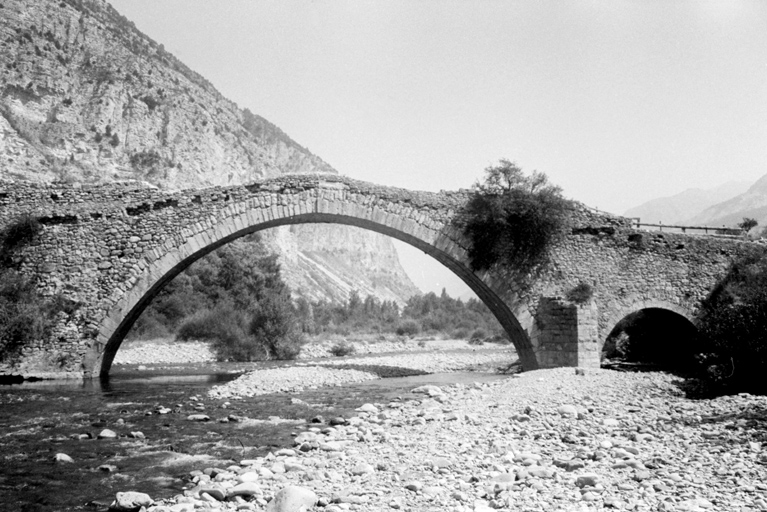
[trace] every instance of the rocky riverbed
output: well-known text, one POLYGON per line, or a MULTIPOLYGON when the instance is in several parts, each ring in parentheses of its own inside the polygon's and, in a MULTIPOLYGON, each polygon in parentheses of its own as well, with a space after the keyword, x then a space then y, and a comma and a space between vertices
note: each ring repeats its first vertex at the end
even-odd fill
MULTIPOLYGON (((347 340, 342 338, 327 340, 315 340, 308 343, 303 347, 298 357, 302 360, 333 357, 331 350, 336 345, 341 344, 351 346, 353 354, 361 355, 400 352, 449 351, 462 349, 483 350, 496 350, 503 345, 489 343, 478 345, 471 345, 464 339, 412 339, 401 337, 378 340, 347 340)), ((136 365, 193 363, 201 363, 217 361, 210 343, 195 341, 180 342, 171 340, 157 339, 127 343, 118 350, 113 365, 136 365)), ((505 347, 511 348, 511 344, 505 347)))
POLYGON ((227 384, 215 387, 210 393, 211 398, 236 399, 277 392, 298 392, 303 389, 324 386, 336 386, 376 379, 384 377, 418 375, 434 373, 446 373, 490 366, 508 366, 515 358, 515 352, 509 348, 496 350, 468 350, 444 352, 424 352, 392 355, 322 360, 313 364, 301 363, 289 367, 259 370, 250 372, 227 384))
MULTIPOLYGON (((623 373, 599 369, 576 372, 573 367, 529 372, 491 383, 424 387, 401 399, 361 406, 353 418, 318 418, 297 428, 293 446, 275 450, 266 456, 202 467, 190 474, 187 489, 175 498, 156 503, 143 494, 122 494, 117 501, 126 508, 137 504, 155 512, 205 510, 338 511, 462 511, 513 510, 594 511, 606 508, 643 511, 767 511, 767 398, 743 395, 696 401, 685 399, 675 377, 661 373, 623 373)), ((191 415, 189 421, 227 421, 228 400, 210 398, 205 414, 191 415)), ((231 384, 212 389, 211 397, 219 397, 231 384)))

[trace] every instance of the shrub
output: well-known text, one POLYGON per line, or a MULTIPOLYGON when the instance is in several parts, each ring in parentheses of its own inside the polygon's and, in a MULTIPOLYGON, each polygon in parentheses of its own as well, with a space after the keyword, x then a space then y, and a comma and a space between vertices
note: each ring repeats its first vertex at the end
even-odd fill
POLYGON ((249 325, 249 332, 264 349, 269 359, 294 359, 300 352, 305 340, 298 321, 293 310, 289 295, 268 295, 258 303, 249 325))
POLYGON ((151 175, 157 172, 165 163, 161 155, 152 149, 148 151, 143 151, 132 154, 129 159, 130 164, 136 171, 151 175))
POLYGON ((357 351, 354 345, 346 341, 342 341, 333 345, 330 349, 331 354, 337 357, 341 357, 354 354, 357 351))
POLYGON ((507 345, 511 344, 511 340, 507 333, 504 331, 502 332, 493 334, 490 338, 485 340, 491 343, 495 343, 501 345, 507 345))
POLYGON ((140 98, 147 106, 150 111, 154 111, 157 106, 160 105, 160 101, 157 100, 157 99, 150 95, 146 95, 140 98))
POLYGON ((34 240, 43 229, 42 224, 33 216, 26 214, 16 219, 3 229, 0 233, 0 260, 0 265, 9 266, 9 260, 13 252, 34 240))
POLYGON ((72 315, 81 307, 81 303, 68 298, 61 294, 57 294, 46 301, 45 310, 49 316, 54 316, 61 312, 65 313, 68 317, 72 315))
POLYGON ((178 330, 176 337, 181 341, 216 341, 231 325, 235 324, 239 325, 241 320, 228 305, 223 307, 218 307, 213 310, 206 309, 198 311, 188 318, 183 321, 178 330))
POLYGON ((406 320, 399 325, 396 329, 396 334, 402 336, 413 336, 419 333, 421 329, 419 324, 412 320, 406 320))
POLYGON ((180 325, 177 335, 177 339, 184 341, 194 340, 211 342, 214 351, 219 361, 253 361, 265 359, 265 353, 263 349, 246 335, 243 325, 246 321, 241 312, 234 311, 230 304, 222 304, 211 310, 202 310, 197 312, 180 325))
POLYGON ((230 361, 245 362, 260 361, 270 359, 263 346, 257 343, 250 337, 246 335, 244 330, 239 326, 229 326, 231 327, 221 332, 220 336, 213 342, 212 347, 219 361, 230 361))
POLYGON ((566 299, 573 303, 581 305, 589 302, 593 296, 594 291, 592 286, 587 283, 581 282, 566 294, 566 299))
POLYGON ((15 251, 32 241, 42 230, 42 226, 37 219, 29 215, 22 215, 5 227, 0 234, 0 361, 9 361, 18 356, 25 345, 34 340, 40 340, 49 333, 56 315, 63 305, 62 300, 48 301, 38 294, 34 282, 13 269, 12 255, 15 251))
POLYGON ((172 337, 172 334, 163 321, 163 319, 149 310, 138 318, 126 337, 126 341, 130 341, 140 339, 144 340, 151 339, 165 338, 172 337))
POLYGON ((487 332, 483 329, 480 328, 473 331, 469 339, 469 343, 472 345, 482 345, 484 342, 484 340, 487 336, 487 332))
POLYGON ((468 339, 469 337, 469 333, 468 329, 464 328, 458 328, 453 331, 451 336, 456 339, 468 339))
POLYGON ((767 257, 760 255, 751 255, 737 259, 731 266, 727 274, 702 303, 698 321, 699 329, 706 341, 701 360, 707 368, 701 376, 720 392, 738 392, 743 391, 763 393, 767 391, 767 381, 763 378, 767 367, 767 257))
POLYGON ((504 264, 514 273, 520 284, 525 284, 527 276, 547 263, 551 246, 564 235, 569 220, 568 211, 573 205, 561 196, 561 189, 549 183, 545 174, 535 172, 530 176, 525 176, 520 168, 508 160, 501 160, 498 165, 485 169, 485 183, 475 185, 475 189, 462 214, 457 217, 457 222, 461 224, 464 233, 470 241, 469 256, 471 268, 476 271, 489 269, 497 264, 504 264))
POLYGON ((33 282, 14 270, 5 269, 0 271, 0 361, 8 361, 18 356, 24 345, 31 341, 41 339, 51 326, 50 316, 45 313, 45 302, 37 293, 33 282))

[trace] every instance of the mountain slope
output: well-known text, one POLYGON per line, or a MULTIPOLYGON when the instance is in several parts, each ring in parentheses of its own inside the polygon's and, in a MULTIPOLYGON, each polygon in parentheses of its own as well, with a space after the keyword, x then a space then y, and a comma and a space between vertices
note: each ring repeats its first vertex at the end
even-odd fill
POLYGON ((709 189, 692 188, 671 196, 654 199, 626 211, 624 215, 628 217, 636 217, 641 218, 642 222, 649 223, 678 224, 685 223, 694 216, 707 208, 744 192, 748 189, 750 182, 738 181, 731 181, 717 187, 709 189))
POLYGON ((761 227, 767 225, 767 174, 758 180, 747 191, 732 198, 714 205, 691 217, 688 222, 704 225, 734 227, 745 217, 755 218, 761 227))
MULTIPOLYGON (((224 98, 212 85, 135 28, 133 24, 103 0, 1 0, 0 5, 0 177, 7 179, 98 183, 119 180, 142 180, 167 189, 191 188, 242 183, 287 173, 337 173, 332 167, 297 143, 273 124, 224 98)), ((417 290, 398 265, 392 243, 368 231, 360 236, 325 236, 375 250, 393 270, 389 281, 380 287, 382 298, 393 299, 391 290, 398 290, 400 303, 417 290)), ((301 227, 291 231, 281 227, 282 234, 265 235, 281 241, 282 261, 289 286, 302 293, 308 281, 302 277, 307 270, 305 259, 288 252, 301 249, 299 243, 288 239, 313 238, 311 227, 301 227), (298 268, 290 268, 298 260, 305 261, 298 268)), ((344 256, 339 245, 312 250, 349 263, 327 271, 344 273, 334 277, 362 288, 376 276, 354 263, 355 254, 344 256)), ((331 300, 345 300, 344 293, 325 297, 331 300)))
POLYGON ((293 141, 276 126, 223 98, 207 81, 184 66, 153 41, 136 30, 108 4, 99 0, 52 2, 44 0, 4 1, 0 14, 1 83, 0 108, 6 168, 3 172, 23 178, 74 180, 92 182, 132 179, 145 180, 168 189, 239 183, 288 172, 335 172, 330 166, 293 141))

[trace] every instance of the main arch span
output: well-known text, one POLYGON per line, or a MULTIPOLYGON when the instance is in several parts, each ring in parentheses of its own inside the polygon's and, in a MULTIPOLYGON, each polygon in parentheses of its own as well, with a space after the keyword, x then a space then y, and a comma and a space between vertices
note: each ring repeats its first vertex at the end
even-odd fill
POLYGON ((636 232, 626 219, 581 208, 574 210, 572 232, 554 250, 551 266, 522 294, 503 267, 475 274, 467 261, 467 243, 455 222, 470 195, 467 191, 428 193, 381 186, 332 175, 303 175, 283 177, 249 185, 169 192, 133 183, 95 186, 77 186, 0 183, 0 228, 24 213, 35 216, 44 224, 43 234, 18 255, 22 271, 35 276, 44 294, 61 294, 80 305, 72 315, 62 315, 52 337, 26 348, 21 360, 0 372, 38 373, 43 372, 78 373, 87 377, 107 373, 124 337, 146 306, 165 284, 198 258, 243 235, 272 227, 298 223, 340 223, 373 230, 409 243, 435 258, 463 279, 489 307, 509 334, 525 369, 567 365, 598 366, 600 345, 613 327, 610 323, 634 304, 662 303, 692 314, 736 253, 754 249, 753 244, 702 237, 636 232), (580 305, 566 301, 567 292, 582 282, 590 285, 594 292, 590 300, 580 305))
MULTIPOLYGON (((107 341, 103 353, 94 352, 92 356, 96 358, 93 368, 100 368, 100 373, 107 373, 123 339, 144 309, 165 284, 198 259, 221 246, 249 233, 289 224, 318 223, 330 223, 350 225, 382 233, 410 244, 428 254, 458 275, 490 309, 510 336, 520 357, 528 367, 537 367, 532 347, 524 330, 502 299, 470 269, 465 259, 465 250, 439 230, 428 228, 397 213, 383 214, 374 203, 332 212, 319 210, 338 210, 333 203, 317 199, 314 194, 308 194, 281 208, 273 208, 268 212, 249 209, 232 213, 193 234, 185 242, 160 256, 110 310, 99 334, 99 339, 107 341)), ((314 191, 323 196, 322 185, 314 191)))

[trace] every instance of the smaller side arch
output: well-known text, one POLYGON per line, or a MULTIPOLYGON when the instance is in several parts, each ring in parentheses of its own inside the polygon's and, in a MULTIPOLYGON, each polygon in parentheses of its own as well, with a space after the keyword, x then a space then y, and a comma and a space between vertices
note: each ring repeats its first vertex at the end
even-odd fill
POLYGON ((694 323, 694 316, 691 310, 682 305, 661 299, 639 299, 634 301, 629 305, 616 310, 612 312, 603 328, 605 330, 601 333, 602 344, 604 340, 621 320, 631 314, 646 309, 661 309, 670 311, 679 315, 687 319, 690 323, 694 323))
POLYGON ((657 300, 644 300, 635 302, 633 306, 625 308, 613 315, 607 327, 610 331, 601 339, 600 356, 620 361, 643 365, 675 372, 688 372, 694 367, 699 348, 700 337, 696 326, 693 322, 691 313, 680 305, 657 300))

